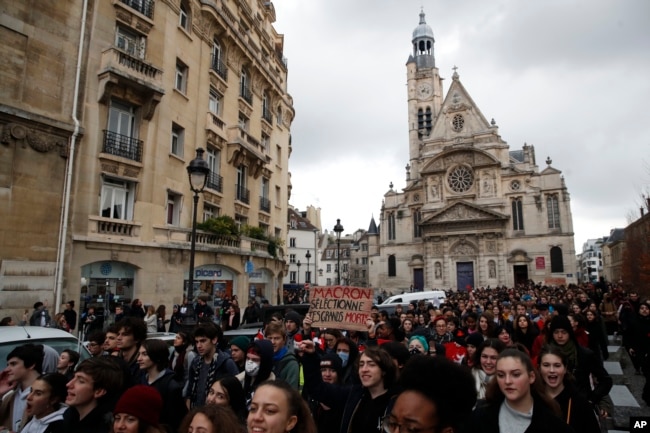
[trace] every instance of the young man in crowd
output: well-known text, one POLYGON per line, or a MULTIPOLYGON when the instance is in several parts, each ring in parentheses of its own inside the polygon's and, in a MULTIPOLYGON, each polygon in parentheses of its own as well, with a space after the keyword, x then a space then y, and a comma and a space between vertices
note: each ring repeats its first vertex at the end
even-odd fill
POLYGON ((119 350, 117 347, 117 340, 119 329, 116 325, 112 325, 106 330, 104 343, 103 346, 103 351, 108 355, 115 355, 119 354, 119 350))
POLYGON ((63 312, 66 321, 70 328, 71 333, 76 327, 77 321, 77 313, 74 309, 75 302, 72 300, 65 303, 65 309, 63 312))
POLYGON ((103 356, 104 352, 103 348, 106 337, 106 333, 102 331, 96 331, 88 336, 88 340, 87 349, 93 357, 103 356))
POLYGON ((223 337, 223 333, 220 327, 211 323, 205 323, 200 325, 195 329, 194 334, 195 348, 199 356, 195 357, 190 366, 188 381, 184 391, 184 395, 188 409, 205 405, 207 395, 213 383, 219 379, 226 376, 234 376, 238 374, 239 370, 237 366, 230 356, 217 348, 218 341, 223 337))
POLYGON ((37 346, 33 344, 27 344, 14 348, 7 356, 7 366, 0 374, 0 397, 2 397, 2 403, 0 407, 0 425, 8 428, 12 431, 19 432, 26 423, 27 419, 25 412, 27 403, 26 399, 30 392, 32 384, 42 372, 43 353, 42 346, 37 346))
POLYGON ((79 364, 72 379, 67 385, 68 394, 65 402, 69 407, 64 414, 64 419, 67 433, 108 433, 111 429, 111 414, 114 404, 124 388, 123 383, 124 374, 116 360, 109 357, 94 357, 86 360, 79 364))
POLYGON ((286 344, 286 329, 282 323, 270 322, 265 329, 265 335, 266 339, 270 340, 272 344, 274 353, 273 358, 273 372, 277 378, 286 382, 292 387, 297 390, 299 389, 299 364, 293 352, 289 350, 286 344))
POLYGON ((137 362, 138 351, 142 342, 146 339, 147 333, 147 328, 144 320, 134 317, 127 317, 117 324, 118 329, 117 342, 117 347, 119 350, 119 354, 126 363, 132 379, 132 384, 140 383, 141 374, 139 366, 137 362))

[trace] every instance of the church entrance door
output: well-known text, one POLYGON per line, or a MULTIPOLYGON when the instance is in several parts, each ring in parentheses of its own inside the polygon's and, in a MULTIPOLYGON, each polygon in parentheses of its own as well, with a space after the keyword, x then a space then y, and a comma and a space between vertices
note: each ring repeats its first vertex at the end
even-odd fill
POLYGON ((514 279, 515 285, 524 284, 528 281, 528 266, 526 265, 514 265, 513 267, 514 279))
POLYGON ((470 288, 474 288, 474 283, 473 262, 456 262, 457 272, 456 270, 457 278, 457 287, 459 291, 466 291, 470 288))

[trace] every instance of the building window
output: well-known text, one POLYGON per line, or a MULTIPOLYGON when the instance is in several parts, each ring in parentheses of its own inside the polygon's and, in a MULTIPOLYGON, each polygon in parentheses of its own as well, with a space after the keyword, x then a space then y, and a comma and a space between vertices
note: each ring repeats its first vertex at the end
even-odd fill
POLYGON ((179 21, 179 26, 181 27, 188 32, 190 31, 190 20, 189 9, 185 2, 181 2, 180 8, 179 21))
POLYGON ((262 118, 266 121, 271 124, 272 122, 272 114, 271 112, 269 98, 267 93, 266 90, 263 94, 262 101, 262 118))
POLYGON ((289 246, 292 248, 295 248, 296 246, 296 239, 297 238, 294 237, 290 238, 289 246))
POLYGON ((242 68, 240 78, 240 95, 244 100, 250 104, 252 104, 252 94, 250 89, 249 76, 247 70, 242 68))
POLYGON ((290 271, 290 283, 296 283, 296 278, 297 272, 295 271, 290 271))
POLYGON ((207 204, 204 204, 203 211, 203 222, 204 222, 212 218, 216 218, 220 215, 220 211, 219 207, 207 204))
POLYGON ((115 43, 116 47, 134 57, 141 59, 145 59, 146 45, 146 37, 143 36, 128 29, 118 25, 116 29, 116 39, 115 43))
POLYGON ((249 127, 249 119, 244 114, 240 112, 239 115, 238 121, 238 125, 242 130, 247 131, 248 131, 249 127))
POLYGON ((153 16, 154 4, 154 0, 121 0, 121 2, 127 5, 133 9, 146 16, 151 19, 153 16))
POLYGON ((364 257, 362 259, 362 265, 367 265, 368 263, 368 258, 364 257))
POLYGON ((142 142, 137 139, 137 131, 136 124, 135 107, 115 100, 111 100, 109 111, 108 121, 103 148, 103 152, 137 161, 141 161, 142 153, 142 142))
POLYGON ((207 182, 206 186, 211 189, 222 192, 223 188, 223 180, 220 174, 220 150, 215 148, 208 147, 206 154, 206 161, 210 169, 210 171, 207 182))
POLYGON ((522 198, 514 198, 511 203, 512 211, 513 230, 519 231, 524 229, 523 213, 523 209, 522 198))
POLYGON ((184 94, 186 93, 188 76, 188 67, 179 60, 177 58, 176 64, 175 87, 175 89, 179 91, 184 94))
POLYGON ((327 264, 326 267, 326 272, 329 273, 330 273, 332 269, 332 265, 331 264, 327 264))
POLYGON ((562 249, 558 246, 550 248, 551 270, 552 273, 564 273, 563 256, 562 249))
POLYGON ((331 286, 332 284, 332 280, 331 278, 327 278, 326 280, 326 284, 327 286, 331 286))
POLYGON ((182 196, 176 193, 168 192, 167 197, 167 224, 177 226, 180 224, 180 215, 182 200, 182 196))
POLYGON ((289 263, 296 263, 296 255, 294 254, 290 254, 289 257, 289 263))
POLYGON ((209 99, 209 111, 213 114, 217 116, 221 116, 222 103, 223 97, 214 88, 210 88, 209 99))
POLYGON ((366 251, 368 251, 368 244, 364 243, 362 244, 361 245, 361 250, 365 252, 366 251))
POLYGON ((277 117, 277 125, 281 126, 283 122, 282 112, 282 108, 279 106, 278 106, 276 115, 277 117))
POLYGON ((260 205, 260 210, 267 212, 270 212, 269 188, 270 183, 268 178, 262 177, 261 183, 260 188, 261 186, 260 205))
POLYGON ((348 272, 348 264, 346 263, 345 262, 342 266, 342 272, 348 272))
POLYGON ((333 255, 333 251, 331 249, 326 251, 326 257, 327 259, 331 259, 333 255))
POLYGON ((261 136, 260 144, 262 152, 267 153, 269 148, 270 141, 270 137, 264 133, 262 133, 261 136))
POLYGON ((224 61, 223 60, 223 52, 219 42, 216 38, 213 40, 212 51, 212 62, 211 69, 215 71, 223 80, 227 81, 227 69, 224 61))
POLYGON ((277 205, 278 204, 281 203, 281 199, 282 193, 281 188, 278 186, 276 186, 276 194, 275 192, 276 197, 275 201, 277 205))
POLYGON ((388 215, 388 239, 391 240, 395 240, 395 235, 396 231, 395 226, 396 225, 395 220, 395 213, 391 211, 388 215))
POLYGON ((421 213, 419 209, 414 209, 413 212, 413 232, 414 238, 420 238, 421 236, 421 229, 420 225, 421 217, 421 213))
POLYGON ((560 229, 560 215, 558 199, 558 195, 548 195, 547 198, 547 202, 548 228, 551 229, 560 229))
POLYGON ((247 188, 247 167, 243 165, 239 165, 237 169, 236 197, 236 199, 243 202, 247 204, 249 203, 249 191, 247 188))
POLYGON ((390 255, 389 257, 388 255, 388 277, 395 277, 396 275, 396 258, 394 255, 390 255))
POLYGON ((184 143, 184 130, 185 129, 174 123, 172 124, 171 141, 171 153, 182 158, 183 157, 184 143))
POLYGON ((102 182, 100 214, 102 217, 115 219, 128 220, 132 220, 133 216, 134 197, 135 183, 109 178, 104 178, 102 182))

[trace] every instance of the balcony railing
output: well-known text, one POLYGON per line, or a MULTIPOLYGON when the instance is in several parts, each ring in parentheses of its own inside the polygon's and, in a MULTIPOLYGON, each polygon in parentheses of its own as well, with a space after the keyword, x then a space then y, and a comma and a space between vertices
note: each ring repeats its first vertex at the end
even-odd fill
POLYGON ((211 172, 210 173, 207 182, 207 187, 211 189, 215 190, 219 192, 222 192, 223 182, 223 177, 217 173, 211 172))
POLYGON ((219 129, 223 130, 225 126, 225 124, 216 114, 212 112, 208 112, 209 120, 210 124, 211 123, 219 129))
POLYGON ((142 152, 143 142, 137 139, 110 131, 104 130, 104 136, 102 152, 113 155, 133 160, 138 162, 142 162, 142 152))
POLYGON ((246 204, 249 204, 249 200, 250 192, 249 190, 245 188, 245 186, 238 184, 236 184, 236 199, 246 204))
POLYGON ((249 87, 245 86, 247 87, 240 87, 240 95, 248 104, 252 105, 253 101, 252 93, 249 87))
POLYGON ((214 55, 212 56, 211 69, 213 70, 223 79, 227 82, 227 72, 228 72, 227 68, 225 64, 221 58, 214 55))
POLYGON ((149 18, 152 19, 154 10, 155 0, 121 0, 121 2, 149 18))
POLYGON ((260 197, 260 210, 267 212, 270 212, 270 201, 268 198, 264 197, 260 197))

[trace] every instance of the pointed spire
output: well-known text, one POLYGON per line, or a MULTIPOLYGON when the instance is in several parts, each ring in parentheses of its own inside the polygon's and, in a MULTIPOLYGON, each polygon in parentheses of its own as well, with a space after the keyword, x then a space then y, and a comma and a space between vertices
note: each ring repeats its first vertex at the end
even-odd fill
POLYGON ((374 214, 371 218, 371 220, 367 233, 370 234, 378 234, 378 228, 376 223, 374 219, 374 214))

